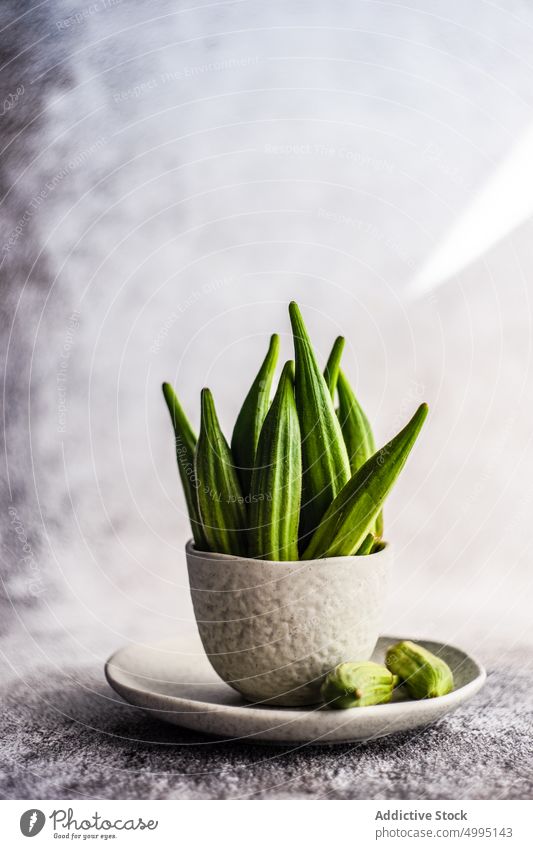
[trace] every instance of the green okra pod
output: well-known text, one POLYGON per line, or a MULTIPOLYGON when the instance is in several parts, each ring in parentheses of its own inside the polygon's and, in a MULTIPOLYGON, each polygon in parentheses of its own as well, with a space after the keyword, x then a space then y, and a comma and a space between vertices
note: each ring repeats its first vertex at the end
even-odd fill
POLYGON ((321 694, 323 701, 329 708, 342 709, 367 706, 386 703, 390 701, 395 687, 398 683, 398 678, 394 675, 383 665, 368 661, 366 662, 345 662, 338 665, 327 675, 322 685, 321 694))
POLYGON ((402 641, 388 648, 386 655, 386 664, 389 670, 398 676, 411 696, 416 699, 425 699, 438 697, 450 693, 454 688, 453 674, 447 663, 442 659, 421 646, 410 641, 402 641))
POLYGON ((243 403, 234 427, 231 443, 231 450, 236 466, 243 493, 246 497, 250 491, 252 475, 259 436, 270 402, 270 391, 279 353, 279 338, 278 334, 273 334, 264 360, 243 403))
POLYGON ((323 375, 319 368, 299 307, 293 301, 289 307, 295 352, 295 375, 287 365, 277 390, 275 408, 265 427, 270 405, 270 392, 279 350, 279 336, 273 335, 265 358, 241 408, 232 435, 232 450, 223 437, 209 390, 202 392, 202 425, 198 441, 169 383, 162 386, 174 429, 177 461, 197 549, 281 559, 303 559, 372 554, 384 549, 382 505, 403 466, 426 416, 427 407, 422 405, 406 428, 376 454, 371 427, 340 365, 345 341, 340 335, 334 343, 323 375), (268 489, 273 503, 261 501, 268 489), (335 392, 340 402, 337 412, 334 407, 335 392), (256 524, 256 530, 250 530, 249 520, 256 524))
POLYGON ((340 367, 341 359, 345 343, 344 337, 338 336, 334 343, 328 359, 324 373, 325 380, 332 399, 334 399, 340 367))
POLYGON ((207 550, 208 546, 202 526, 199 513, 197 485, 194 464, 194 455, 197 441, 196 436, 171 385, 163 382, 162 389, 174 430, 177 464, 186 502, 195 545, 199 550, 207 550))
POLYGON ((375 543, 375 537, 373 533, 368 533, 364 539, 361 545, 355 553, 358 556, 366 555, 372 553, 373 548, 375 543))
POLYGON ((294 341, 296 370, 295 375, 295 397, 300 425, 302 444, 302 501, 300 521, 300 535, 302 542, 316 529, 329 505, 348 480, 350 475, 350 465, 340 426, 336 416, 328 386, 319 368, 300 310, 295 302, 291 302, 289 309, 294 341))
POLYGON ((301 490, 301 454, 300 431, 293 390, 294 364, 290 361, 285 364, 275 396, 263 424, 256 453, 255 468, 252 476, 249 539, 249 553, 253 557, 269 560, 291 561, 298 560, 298 532, 301 490))
POLYGON ((376 519, 374 529, 375 536, 379 539, 383 538, 384 527, 384 523, 383 510, 381 510, 376 519))
POLYGON ((358 470, 333 501, 313 535, 301 559, 310 559, 339 556, 347 556, 355 553, 373 526, 384 501, 398 477, 417 438, 426 417, 428 409, 426 404, 422 404, 407 425, 386 445, 377 452, 358 470))
MULTIPOLYGON (((338 377, 337 388, 339 400, 339 408, 337 412, 350 461, 351 472, 352 476, 375 452, 375 441, 371 426, 344 372, 341 370, 338 377)), ((381 512, 377 515, 374 532, 377 537, 383 537, 383 513, 381 512)))
POLYGON ((209 389, 203 389, 201 396, 201 426, 195 456, 195 465, 198 488, 198 500, 200 516, 210 551, 227 554, 246 555, 245 533, 246 519, 245 502, 230 449, 220 427, 212 395, 209 389))
POLYGON ((344 372, 340 370, 337 383, 337 389, 339 401, 338 417, 350 461, 350 466, 352 476, 375 452, 375 442, 370 424, 349 383, 344 372))

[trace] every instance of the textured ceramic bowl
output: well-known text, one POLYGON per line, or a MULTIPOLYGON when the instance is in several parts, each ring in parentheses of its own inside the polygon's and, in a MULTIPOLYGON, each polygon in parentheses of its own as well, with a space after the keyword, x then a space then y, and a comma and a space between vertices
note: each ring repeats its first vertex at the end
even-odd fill
POLYGON ((196 551, 191 540, 186 547, 190 588, 195 615, 204 649, 213 667, 220 677, 250 701, 289 706, 313 704, 320 701, 319 689, 323 677, 333 666, 344 660, 369 660, 377 641, 392 556, 388 544, 380 552, 370 555, 292 562, 263 561, 228 555, 196 551))

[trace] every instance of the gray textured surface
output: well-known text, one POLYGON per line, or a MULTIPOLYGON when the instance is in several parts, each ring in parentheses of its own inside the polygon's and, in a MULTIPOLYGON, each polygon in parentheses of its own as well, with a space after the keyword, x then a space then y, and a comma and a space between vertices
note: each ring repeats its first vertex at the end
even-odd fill
POLYGON ((312 747, 288 748, 212 743, 207 737, 152 721, 140 711, 118 701, 97 672, 87 669, 66 671, 61 675, 36 674, 24 684, 15 683, 2 707, 1 732, 7 744, 4 752, 2 781, 7 798, 169 798, 414 798, 447 799, 472 798, 530 798, 533 790, 532 694, 529 678, 519 673, 521 652, 506 658, 505 669, 496 661, 489 666, 489 678, 485 689, 456 713, 424 731, 400 734, 376 743, 323 748, 312 747))
POLYGON ((232 3, 139 2, 95 3, 53 0, 22 13, 19 0, 5 0, 1 7, 2 91, 21 97, 0 108, 2 400, 5 404, 5 468, 1 474, 0 690, 10 703, 0 719, 6 795, 159 795, 264 793, 358 794, 523 795, 527 792, 526 764, 533 648, 531 605, 533 535, 532 338, 533 223, 528 221, 450 283, 417 302, 404 298, 405 283, 532 119, 533 5, 525 0, 428 0, 337 3, 248 0, 232 3), (465 711, 422 735, 345 752, 284 754, 202 745, 172 745, 181 738, 114 701, 101 676, 105 658, 123 643, 161 639, 193 629, 183 546, 188 533, 159 382, 172 379, 197 426, 199 387, 211 385, 226 434, 273 330, 282 332, 283 357, 291 353, 285 304, 298 299, 323 360, 336 333, 347 334, 345 364, 382 444, 425 398, 431 410, 422 438, 385 509, 387 536, 394 543, 396 562, 384 628, 390 632, 431 637, 465 646, 493 670, 493 684, 465 711))

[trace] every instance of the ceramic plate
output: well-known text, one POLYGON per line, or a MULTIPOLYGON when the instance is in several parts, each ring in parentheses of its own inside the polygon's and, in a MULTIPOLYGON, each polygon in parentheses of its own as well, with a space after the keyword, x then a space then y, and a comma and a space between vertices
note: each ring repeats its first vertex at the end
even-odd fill
MULTIPOLYGON (((238 693, 219 679, 198 644, 174 640, 150 646, 132 645, 121 649, 108 660, 105 669, 107 679, 116 692, 132 704, 144 709, 151 715, 167 722, 218 737, 243 742, 261 742, 296 744, 308 743, 324 744, 366 741, 435 722, 473 696, 484 684, 486 673, 481 665, 461 649, 428 640, 416 641, 440 656, 452 667, 456 689, 448 695, 430 700, 412 701, 398 694, 390 704, 336 711, 321 709, 317 706, 306 708, 280 708, 246 703, 238 693)), ((382 663, 386 648, 401 638, 383 635, 379 640, 372 659, 382 663)))

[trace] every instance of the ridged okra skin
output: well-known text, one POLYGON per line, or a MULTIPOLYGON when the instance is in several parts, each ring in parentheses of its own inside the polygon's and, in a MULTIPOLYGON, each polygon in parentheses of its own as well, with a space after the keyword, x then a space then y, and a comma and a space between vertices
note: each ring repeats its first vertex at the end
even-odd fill
MULTIPOLYGON (((344 372, 340 369, 337 384, 337 390, 339 401, 339 407, 337 412, 349 458, 352 476, 375 452, 376 448, 373 432, 367 417, 358 401, 356 396, 344 372)), ((377 516, 374 531, 375 536, 380 539, 383 535, 383 514, 381 511, 377 516)))
POLYGON ((237 418, 232 435, 231 449, 243 493, 246 497, 250 492, 252 475, 255 462, 255 458, 260 432, 270 404, 270 393, 279 351, 279 338, 278 334, 273 334, 270 340, 269 349, 246 397, 237 418))
POLYGON ((186 501, 191 528, 196 547, 201 550, 208 550, 208 544, 202 526, 199 513, 198 498, 194 465, 194 457, 197 440, 194 432, 172 387, 169 383, 163 383, 162 390, 169 412, 175 435, 176 454, 178 469, 186 501))
POLYGON ((388 648, 386 656, 386 665, 392 672, 398 676, 411 696, 416 699, 427 699, 446 695, 452 691, 454 686, 453 673, 445 661, 421 646, 410 641, 402 641, 388 648))
POLYGON ((337 383, 337 390, 339 401, 338 415, 344 440, 348 453, 352 476, 375 452, 375 442, 371 427, 365 414, 354 393, 352 388, 343 371, 340 370, 337 383))
POLYGON ((399 475, 416 440, 427 415, 427 404, 422 404, 404 429, 386 445, 372 456, 355 474, 337 496, 327 511, 304 553, 302 559, 310 559, 339 556, 348 556, 356 552, 372 527, 385 499, 388 495, 399 475))
POLYGON ((289 308, 295 351, 295 396, 301 433, 302 449, 302 501, 300 521, 301 548, 309 535, 316 529, 330 504, 350 478, 350 465, 340 426, 336 416, 330 392, 318 365, 308 334, 297 304, 292 302, 289 308))
POLYGON ((198 500, 200 516, 204 532, 210 551, 227 554, 246 556, 247 552, 245 539, 246 519, 245 503, 230 449, 220 427, 212 395, 209 389, 202 389, 202 403, 201 426, 195 454, 195 467, 198 486, 198 500))
POLYGON ((369 661, 367 662, 345 662, 338 665, 327 675, 321 689, 321 695, 324 702, 330 709, 343 709, 381 704, 389 702, 391 698, 395 687, 398 683, 398 678, 382 665, 369 661))
POLYGON ((271 338, 268 351, 242 405, 233 430, 231 450, 221 431, 211 394, 206 389, 202 393, 202 424, 198 441, 170 384, 163 384, 163 391, 174 429, 177 460, 195 543, 199 550, 284 560, 372 554, 383 548, 383 503, 399 475, 428 411, 423 403, 409 424, 393 440, 376 453, 372 429, 341 367, 345 338, 337 336, 322 375, 297 303, 291 302, 289 309, 295 353, 294 376, 287 364, 277 390, 275 409, 265 426, 270 407, 270 393, 281 341, 275 333, 271 338), (338 395, 338 410, 333 404, 338 395))
POLYGON ((292 561, 298 559, 298 534, 301 491, 301 461, 300 430, 293 389, 294 367, 290 360, 284 367, 275 396, 262 427, 256 455, 256 465, 252 478, 252 496, 250 509, 249 548, 250 556, 268 560, 292 561))

